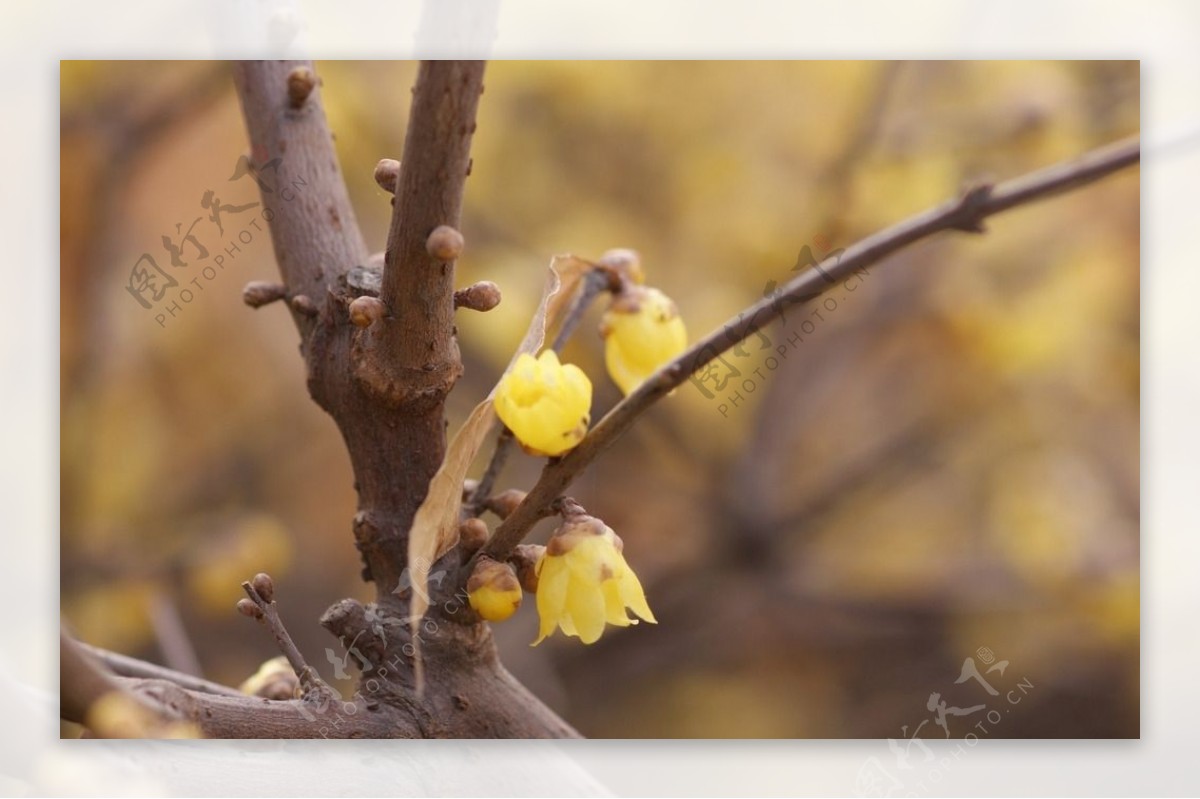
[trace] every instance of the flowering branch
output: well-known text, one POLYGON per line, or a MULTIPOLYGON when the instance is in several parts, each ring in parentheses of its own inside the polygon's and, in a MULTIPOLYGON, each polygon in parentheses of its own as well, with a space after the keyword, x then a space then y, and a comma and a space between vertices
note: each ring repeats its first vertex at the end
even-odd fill
MULTIPOLYGON (((563 321, 550 347, 559 354, 582 320, 591 303, 606 290, 611 288, 613 281, 610 271, 601 268, 593 268, 583 279, 579 293, 563 321)), ((503 427, 497 437, 493 452, 485 471, 464 505, 464 515, 469 518, 479 515, 487 505, 497 480, 505 465, 514 441, 513 433, 507 427, 503 427)))
POLYGON ((538 481, 517 508, 503 520, 479 555, 504 560, 539 520, 551 514, 551 505, 595 458, 613 444, 641 413, 693 375, 696 371, 783 315, 788 306, 806 303, 868 266, 878 263, 904 247, 943 231, 984 232, 984 220, 1006 210, 1079 188, 1140 161, 1140 140, 1132 138, 995 186, 985 183, 970 188, 957 198, 908 219, 863 240, 797 276, 774 295, 762 299, 701 340, 664 367, 613 408, 574 449, 545 467, 538 481))

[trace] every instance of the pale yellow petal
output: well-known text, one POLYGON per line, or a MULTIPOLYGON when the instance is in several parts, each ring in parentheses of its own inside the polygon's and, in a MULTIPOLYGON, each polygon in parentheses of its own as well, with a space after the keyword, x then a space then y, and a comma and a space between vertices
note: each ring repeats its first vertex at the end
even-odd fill
POLYGON ((609 579, 602 582, 602 591, 604 598, 606 619, 608 623, 617 626, 628 626, 634 622, 627 616, 625 603, 621 595, 620 584, 617 579, 609 579))
POLYGON ((625 605, 639 617, 644 620, 651 623, 657 623, 650 609, 640 582, 631 569, 626 569, 618 580, 621 598, 625 605))
POLYGON ((570 581, 567 593, 566 610, 578 631, 580 639, 584 644, 592 644, 601 637, 606 622, 604 597, 597 580, 581 579, 574 569, 570 576, 570 581))
POLYGON ((553 633, 563 618, 570 575, 569 570, 561 558, 544 556, 538 566, 539 580, 536 595, 536 602, 539 618, 539 636, 532 645, 536 645, 553 633))

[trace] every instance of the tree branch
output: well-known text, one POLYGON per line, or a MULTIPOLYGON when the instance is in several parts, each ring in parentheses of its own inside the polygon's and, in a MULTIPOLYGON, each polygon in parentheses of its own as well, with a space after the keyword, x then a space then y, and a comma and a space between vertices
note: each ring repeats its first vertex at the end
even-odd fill
POLYGON ((442 400, 462 373, 462 367, 454 325, 454 265, 462 249, 462 238, 458 231, 465 182, 470 169, 470 149, 485 66, 483 61, 422 61, 419 69, 397 181, 380 295, 389 312, 367 331, 360 374, 378 390, 398 402, 421 404, 425 399, 442 400))
MULTIPOLYGON (((560 354, 567 341, 581 322, 592 302, 611 286, 612 279, 607 271, 600 269, 593 269, 584 277, 577 296, 562 323, 551 345, 551 349, 560 354)), ((464 516, 468 518, 478 516, 483 510, 507 461, 514 439, 512 432, 506 427, 501 426, 490 461, 477 485, 464 506, 464 516)))
POLYGON ((560 459, 548 464, 522 503, 497 527, 487 545, 477 555, 504 560, 537 522, 548 515, 550 505, 595 458, 612 444, 642 412, 681 384, 703 366, 781 316, 788 306, 806 303, 857 272, 918 241, 944 231, 984 232, 983 222, 994 214, 1083 186, 1140 161, 1140 143, 1135 137, 996 186, 982 185, 967 190, 960 197, 860 241, 835 258, 831 257, 787 283, 778 295, 766 297, 696 343, 675 360, 666 365, 611 410, 574 449, 560 459))
POLYGON ((251 161, 262 171, 264 215, 268 217, 273 247, 296 326, 300 329, 306 354, 318 319, 304 312, 305 303, 295 298, 304 296, 320 312, 328 313, 327 296, 336 288, 338 278, 352 267, 366 262, 368 251, 355 218, 323 108, 319 83, 313 78, 311 61, 238 61, 234 63, 234 78, 251 142, 251 161), (296 105, 296 76, 312 78, 309 93, 296 105), (267 172, 266 165, 278 158, 278 168, 267 172))
POLYGON ((116 676, 128 678, 161 680, 175 683, 191 691, 237 697, 243 695, 236 689, 152 663, 90 645, 80 641, 74 641, 75 645, 94 658, 116 676))

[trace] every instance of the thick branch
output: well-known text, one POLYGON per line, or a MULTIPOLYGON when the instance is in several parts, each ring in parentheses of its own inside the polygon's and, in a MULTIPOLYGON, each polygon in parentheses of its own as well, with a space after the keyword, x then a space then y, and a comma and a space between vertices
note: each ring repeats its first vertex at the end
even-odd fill
POLYGON ((307 304, 294 298, 305 297, 319 311, 324 309, 329 292, 335 288, 338 276, 356 265, 365 264, 368 253, 353 212, 321 101, 319 83, 314 83, 309 93, 297 106, 290 90, 296 83, 293 75, 312 75, 312 62, 292 61, 234 61, 234 78, 251 142, 250 160, 258 171, 265 215, 268 219, 276 259, 286 286, 292 314, 307 348, 316 317, 304 313, 307 304), (278 158, 277 167, 268 166, 278 158))
POLYGON ((869 237, 791 280, 778 295, 766 297, 699 341, 614 407, 574 449, 558 460, 547 465, 524 501, 499 525, 481 554, 503 561, 537 521, 550 515, 549 506, 599 454, 608 448, 647 408, 684 382, 700 368, 781 316, 789 306, 808 302, 859 271, 881 261, 902 248, 947 229, 982 233, 984 221, 991 215, 1083 186, 1140 161, 1140 144, 1136 138, 1102 148, 1077 158, 992 187, 985 185, 970 189, 958 198, 869 237))
POLYGON ((62 631, 60 635, 60 712, 63 719, 81 724, 85 723, 89 709, 99 699, 106 694, 121 689, 115 680, 103 671, 102 667, 75 641, 62 631))
POLYGON ((486 62, 468 61, 423 61, 419 67, 397 183, 380 296, 389 312, 370 329, 362 375, 379 391, 404 403, 443 399, 463 370, 454 329, 454 265, 463 247, 458 229, 465 181, 470 167, 470 147, 486 62))

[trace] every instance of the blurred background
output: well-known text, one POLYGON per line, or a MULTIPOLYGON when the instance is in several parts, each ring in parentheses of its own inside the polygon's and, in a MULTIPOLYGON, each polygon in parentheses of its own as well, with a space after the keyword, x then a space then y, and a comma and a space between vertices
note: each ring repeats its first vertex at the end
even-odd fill
MULTIPOLYGON (((947 235, 905 251, 833 295, 837 307, 794 311, 726 360, 724 390, 687 384, 657 406, 575 485, 572 494, 620 533, 660 624, 612 631, 591 648, 558 636, 535 649, 535 603, 495 630, 507 668, 588 737, 985 737, 1069 737, 1139 736, 1139 179, 1132 169, 1092 187, 994 218, 986 236, 947 235)), ((315 619, 342 596, 369 599, 349 526, 356 505, 349 462, 334 424, 307 396, 294 326, 280 305, 252 311, 240 301, 245 282, 278 278, 258 209, 224 213, 219 231, 202 202, 207 191, 236 208, 259 201, 253 182, 229 179, 248 144, 227 64, 63 61, 61 91, 61 573, 63 614, 84 641, 237 685, 276 652, 268 634, 235 613, 240 581, 263 569, 274 575, 285 619, 300 648, 332 679, 319 654, 334 643, 315 619), (180 281, 163 305, 147 311, 128 290, 130 271, 146 252, 180 281), (190 266, 173 270, 164 235, 190 266), (236 243, 211 279, 200 270, 236 243)), ((1012 177, 1138 131, 1138 62, 497 62, 488 66, 462 225, 467 242, 458 281, 495 280, 505 293, 497 310, 457 317, 466 372, 450 399, 451 430, 494 383, 529 321, 550 256, 566 251, 591 259, 613 246, 639 249, 649 282, 674 297, 695 339, 792 276, 806 246, 816 258, 954 194, 967 179, 1012 177)), ((323 98, 360 224, 373 250, 382 250, 391 207, 371 176, 378 158, 400 156, 415 63, 318 62, 323 98)), ((620 398, 604 371, 597 308, 564 354, 593 377, 596 419, 620 398)), ((500 488, 531 486, 541 462, 514 454, 500 488)))

